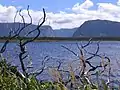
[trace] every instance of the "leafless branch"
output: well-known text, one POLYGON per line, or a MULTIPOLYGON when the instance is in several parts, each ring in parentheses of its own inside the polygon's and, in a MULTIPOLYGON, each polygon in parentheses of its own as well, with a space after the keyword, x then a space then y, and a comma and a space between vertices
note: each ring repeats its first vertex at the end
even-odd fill
POLYGON ((88 43, 84 45, 81 44, 81 48, 84 48, 90 45, 92 40, 92 39, 91 37, 88 41, 88 43))
MULTIPOLYGON (((19 46, 20 45, 20 50, 21 50, 20 54, 19 54, 19 59, 20 59, 21 64, 24 75, 27 77, 28 76, 23 62, 23 56, 27 52, 25 51, 25 46, 27 43, 33 42, 36 38, 38 38, 39 35, 40 35, 40 30, 39 30, 39 27, 41 27, 45 21, 45 17, 46 17, 45 10, 43 9, 43 13, 44 13, 44 19, 43 19, 42 23, 40 23, 40 25, 38 25, 36 29, 37 29, 38 32, 37 35, 32 39, 31 40, 27 40, 27 41, 23 42, 23 40, 20 40, 19 46)), ((23 28, 26 28, 29 25, 25 26, 25 24, 24 24, 24 27, 21 28, 20 31, 22 31, 23 30, 23 28)), ((23 20, 24 21, 24 19, 23 16, 20 14, 23 20)), ((28 6, 28 9, 29 9, 29 6, 28 6)), ((31 22, 32 22, 32 19, 31 19, 31 22)), ((31 18, 31 16, 29 15, 30 17, 31 18)), ((28 14, 30 13, 28 12, 28 14)), ((30 25, 31 23, 29 24, 30 25)), ((18 33, 19 34, 20 32, 18 33)), ((25 22, 24 22, 25 23, 25 22)))
POLYGON ((43 70, 44 71, 46 66, 46 62, 49 61, 50 58, 47 56, 45 57, 44 58, 44 59, 41 64, 42 64, 42 68, 39 69, 34 72, 29 73, 29 75, 34 75, 35 77, 41 74, 42 72, 43 74, 43 70))
POLYGON ((8 42, 9 44, 9 39, 8 41, 7 39, 0 50, 0 53, 3 53, 6 49, 8 42))
POLYGON ((74 55, 78 57, 78 56, 75 52, 64 46, 60 46, 62 47, 74 54, 74 55))
POLYGON ((25 26, 26 22, 25 24, 25 19, 23 15, 21 15, 22 8, 21 10, 20 8, 19 15, 20 16, 21 16, 23 23, 24 26, 22 27, 26 27, 25 26))
MULTIPOLYGON (((94 58, 95 57, 99 57, 101 59, 104 57, 98 54, 100 48, 99 43, 100 45, 100 41, 97 42, 97 47, 94 53, 87 51, 89 50, 84 49, 89 46, 91 43, 92 38, 90 39, 89 39, 88 43, 84 45, 81 44, 81 48, 78 43, 76 44, 78 49, 80 53, 81 54, 77 54, 73 51, 67 47, 63 46, 62 47, 69 51, 74 55, 78 57, 79 57, 80 61, 81 59, 81 64, 82 64, 79 68, 80 72, 79 75, 77 75, 79 78, 81 82, 83 82, 82 79, 82 78, 86 79, 89 84, 89 81, 91 85, 93 83, 89 80, 88 76, 91 75, 96 75, 96 73, 94 74, 89 72, 94 72, 97 70, 95 69, 103 68, 103 70, 99 73, 103 74, 101 73, 105 72, 106 67, 109 65, 110 68, 110 66, 108 63, 105 63, 104 65, 100 63, 101 64, 96 65, 92 65, 92 64, 89 60, 94 58), (86 58, 84 57, 84 53, 86 53, 90 55, 92 56, 86 58), (87 64, 89 67, 90 68, 87 68, 87 64), (91 74, 88 74, 89 73, 91 74)), ((108 62, 110 62, 110 59, 107 57, 105 57, 103 58, 108 60, 108 62)), ((109 67, 109 76, 110 74, 110 69, 109 67)), ((71 82, 71 80, 70 80, 66 82, 71 82)), ((109 82, 110 78, 110 76, 108 80, 109 82)))

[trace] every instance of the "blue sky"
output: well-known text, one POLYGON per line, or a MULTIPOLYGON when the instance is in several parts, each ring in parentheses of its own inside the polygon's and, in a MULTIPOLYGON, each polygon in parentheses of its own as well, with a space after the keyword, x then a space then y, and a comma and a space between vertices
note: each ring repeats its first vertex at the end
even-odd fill
MULTIPOLYGON (((12 5, 17 7, 18 6, 23 6, 21 7, 26 8, 28 4, 29 6, 30 4, 30 8, 34 10, 39 10, 43 7, 47 8, 46 9, 46 10, 54 12, 64 11, 65 8, 69 8, 73 7, 74 4, 79 3, 80 3, 80 4, 84 2, 86 0, 0 0, 0 4, 8 6, 12 5)), ((116 4, 117 0, 91 0, 94 4, 99 3, 111 3, 116 4)), ((95 9, 96 8, 96 4, 95 6, 90 9, 95 9)))
MULTIPOLYGON (((37 24, 39 20, 42 16, 43 15, 42 8, 44 7, 46 11, 47 18, 46 19, 45 25, 49 25, 53 28, 55 29, 62 28, 71 28, 78 27, 86 21, 91 20, 99 19, 104 20, 108 20, 120 22, 120 0, 0 0, 0 22, 13 22, 16 11, 22 8, 23 11, 21 12, 23 16, 24 16, 27 23, 30 21, 28 16, 27 13, 27 9, 26 11, 27 5, 30 5, 30 13, 33 19, 33 24, 37 24)), ((18 14, 16 21, 17 22, 22 22, 21 19, 21 18, 18 14)))
POLYGON ((18 6, 22 6, 24 8, 29 4, 32 9, 37 10, 38 10, 43 7, 48 7, 46 9, 49 11, 55 12, 63 10, 66 8, 68 8, 72 7, 75 3, 80 2, 81 3, 85 0, 0 0, 0 3, 3 5, 7 5, 7 6, 11 5, 18 6))

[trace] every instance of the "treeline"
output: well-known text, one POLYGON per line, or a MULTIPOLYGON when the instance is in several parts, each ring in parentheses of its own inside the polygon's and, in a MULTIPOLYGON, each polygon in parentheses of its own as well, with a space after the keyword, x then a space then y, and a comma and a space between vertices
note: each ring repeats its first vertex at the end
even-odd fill
MULTIPOLYGON (((120 37, 39 37, 34 41, 82 41, 80 40, 84 41, 88 41, 90 39, 93 41, 99 41, 97 40, 104 41, 120 41, 120 37)), ((20 39, 28 40, 34 38, 32 37, 19 37, 17 38, 14 38, 13 38, 9 41, 13 42, 11 41, 15 42, 17 40, 19 40, 17 39, 19 38, 20 39)), ((5 41, 10 38, 8 37, 0 37, 0 41, 5 41)))

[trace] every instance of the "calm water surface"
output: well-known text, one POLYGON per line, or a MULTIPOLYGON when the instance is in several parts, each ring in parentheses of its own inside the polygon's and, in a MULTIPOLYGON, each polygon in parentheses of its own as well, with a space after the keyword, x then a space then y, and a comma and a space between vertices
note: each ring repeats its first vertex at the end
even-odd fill
MULTIPOLYGON (((31 64, 27 61, 29 60, 30 61, 31 59, 32 63, 33 67, 34 67, 33 71, 37 69, 42 67, 41 62, 43 61, 41 60, 46 60, 46 67, 49 66, 56 66, 58 65, 58 61, 60 61, 65 64, 62 66, 67 66, 69 62, 73 64, 73 67, 76 67, 79 62, 79 58, 69 51, 62 47, 63 46, 64 46, 75 52, 76 54, 80 55, 79 48, 78 50, 77 43, 80 47, 80 44, 84 45, 88 42, 82 41, 84 42, 79 42, 69 41, 67 42, 36 42, 30 43, 26 46, 26 50, 28 51, 29 56, 28 60, 24 61, 27 63, 25 64, 31 64), (73 61, 74 63, 71 62, 73 61)), ((113 67, 113 69, 112 69, 115 74, 120 75, 117 73, 119 72, 115 70, 119 68, 119 67, 117 63, 115 62, 118 61, 119 63, 120 59, 120 42, 118 41, 101 41, 99 44, 100 49, 99 50, 98 54, 102 56, 108 56, 111 60, 111 67, 113 67)), ((7 49, 4 53, 4 56, 8 58, 7 60, 10 62, 12 62, 12 64, 20 66, 19 65, 18 55, 19 51, 18 44, 16 43, 10 43, 9 45, 8 43, 7 49)), ((89 47, 84 48, 89 52, 95 53, 97 48, 97 42, 95 41, 88 46, 89 47)), ((100 63, 101 59, 97 57, 92 59, 91 58, 90 62, 96 65, 96 64, 100 63)), ((85 53, 84 52, 85 58, 86 58, 90 56, 89 54, 85 53)), ((0 47, 2 44, 4 43, 0 43, 0 47)))

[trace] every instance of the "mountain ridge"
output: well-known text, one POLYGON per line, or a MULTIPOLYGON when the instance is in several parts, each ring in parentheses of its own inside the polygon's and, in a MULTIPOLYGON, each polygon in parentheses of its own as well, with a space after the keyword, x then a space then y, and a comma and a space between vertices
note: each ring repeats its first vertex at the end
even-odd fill
MULTIPOLYGON (((81 27, 71 28, 73 29, 66 28, 56 29, 52 29, 52 27, 48 25, 42 25, 44 26, 40 27, 41 33, 40 32, 40 37, 120 37, 120 22, 111 21, 107 20, 102 20, 96 19, 98 20, 92 20, 86 21, 81 25, 79 26, 81 27)), ((0 37, 8 36, 9 32, 9 31, 13 30, 14 31, 18 29, 20 24, 20 28, 21 27, 25 24, 21 23, 0 23, 0 37)), ((22 35, 22 37, 26 35, 27 32, 36 28, 37 26, 38 25, 33 25, 33 24, 23 30, 23 31, 20 35, 21 37, 22 35)), ((28 36, 33 37, 34 37, 37 32, 33 32, 35 33, 32 33, 28 36)))
POLYGON ((84 22, 81 26, 77 28, 76 32, 74 32, 73 37, 78 37, 82 36, 87 37, 87 36, 92 37, 120 37, 120 22, 111 21, 107 20, 102 20, 96 19, 98 20, 91 20, 84 22))
MULTIPOLYGON (((41 33, 40 32, 40 37, 72 37, 72 36, 76 29, 54 29, 54 31, 50 25, 44 25, 40 27, 41 33)), ((15 23, 0 23, 0 35, 1 37, 8 36, 8 35, 11 30, 16 31, 19 27, 20 24, 20 28, 23 27, 24 24, 22 23, 17 23, 19 22, 15 23)), ((33 30, 38 26, 33 24, 32 24, 28 27, 26 27, 20 35, 21 36, 23 37, 26 33, 27 34, 28 31, 33 30)), ((31 37, 35 37, 34 36, 36 32, 35 32, 31 34, 30 33, 31 37)))

